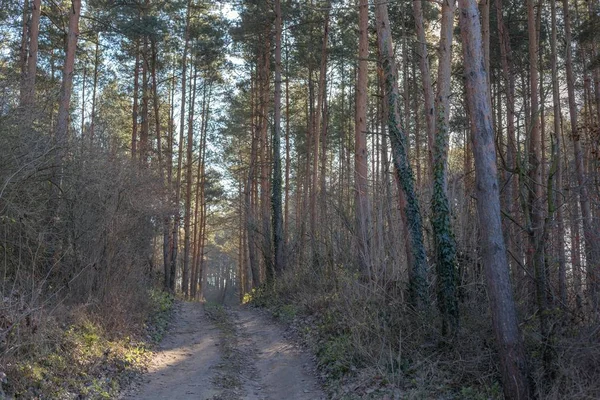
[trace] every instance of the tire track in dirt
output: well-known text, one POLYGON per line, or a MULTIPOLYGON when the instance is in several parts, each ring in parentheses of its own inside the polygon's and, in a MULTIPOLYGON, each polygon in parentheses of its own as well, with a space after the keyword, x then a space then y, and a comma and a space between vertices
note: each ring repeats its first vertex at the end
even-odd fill
POLYGON ((283 329, 262 313, 245 306, 233 309, 229 313, 237 326, 239 338, 239 347, 252 356, 252 367, 260 380, 247 382, 244 389, 248 394, 248 399, 275 400, 313 400, 326 399, 326 395, 321 388, 314 374, 314 363, 310 355, 304 351, 294 343, 285 337, 283 329))
POLYGON ((291 341, 285 338, 284 330, 259 311, 245 306, 224 309, 212 306, 205 306, 199 303, 179 303, 176 307, 173 324, 167 333, 154 357, 147 373, 142 376, 141 380, 120 397, 125 400, 157 400, 161 399, 178 400, 319 400, 327 398, 314 375, 314 363, 310 356, 291 341))
POLYGON ((162 341, 152 361, 147 373, 142 376, 142 381, 130 389, 122 398, 128 400, 152 400, 167 399, 171 400, 188 399, 210 399, 219 395, 220 391, 212 382, 215 374, 215 368, 221 361, 221 355, 218 346, 219 331, 209 319, 201 303, 184 302, 179 303, 176 307, 172 325, 162 341))

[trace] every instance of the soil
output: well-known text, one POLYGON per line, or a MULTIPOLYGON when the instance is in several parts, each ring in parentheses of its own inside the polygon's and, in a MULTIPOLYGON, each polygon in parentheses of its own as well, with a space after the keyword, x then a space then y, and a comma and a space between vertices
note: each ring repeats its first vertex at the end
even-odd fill
POLYGON ((314 362, 310 355, 297 346, 291 338, 286 337, 285 331, 268 316, 258 310, 245 306, 241 306, 215 311, 199 303, 189 303, 177 304, 172 325, 154 357, 147 373, 120 398, 127 400, 190 399, 213 400, 235 400, 239 399, 260 400, 317 400, 327 398, 314 375, 314 362))

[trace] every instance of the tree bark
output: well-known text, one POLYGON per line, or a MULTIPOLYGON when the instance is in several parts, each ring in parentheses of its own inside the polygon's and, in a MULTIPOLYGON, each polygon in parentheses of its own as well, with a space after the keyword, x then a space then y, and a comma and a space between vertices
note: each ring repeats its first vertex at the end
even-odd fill
POLYGON ((131 153, 132 159, 135 160, 137 156, 138 127, 138 108, 139 86, 139 66, 140 58, 139 41, 136 41, 136 57, 134 67, 134 77, 133 98, 132 121, 132 130, 131 153))
POLYGON ((570 219, 571 247, 570 245, 571 262, 573 274, 573 283, 575 295, 575 303, 577 311, 581 311, 583 299, 582 286, 582 271, 580 250, 581 246, 579 220, 579 208, 577 203, 576 203, 569 207, 570 215, 570 219))
POLYGON ((206 275, 205 262, 206 228, 207 230, 207 213, 206 190, 206 175, 205 171, 206 163, 206 135, 204 135, 203 140, 201 171, 201 190, 200 197, 201 201, 200 206, 200 219, 201 223, 200 227, 199 242, 200 247, 198 264, 197 268, 198 280, 198 285, 197 300, 204 301, 204 284, 206 275))
POLYGON ((142 110, 141 115, 139 153, 139 165, 146 168, 148 162, 149 146, 148 147, 149 133, 149 89, 148 68, 149 64, 148 49, 148 39, 145 35, 143 39, 142 62, 142 110))
POLYGON ((39 28, 41 12, 41 0, 33 0, 32 6, 31 19, 29 29, 29 54, 27 58, 27 69, 25 83, 24 93, 22 93, 22 105, 32 107, 35 101, 35 89, 38 54, 38 44, 39 28))
POLYGON ((251 151, 248 168, 247 181, 244 194, 245 200, 245 208, 249 263, 252 275, 252 287, 256 288, 260 286, 261 280, 256 249, 256 237, 257 225, 255 216, 253 196, 253 183, 255 178, 258 140, 258 130, 255 130, 254 122, 257 108, 256 99, 258 97, 257 90, 258 83, 255 77, 250 84, 252 85, 251 92, 252 97, 251 106, 252 110, 250 119, 251 121, 249 129, 251 138, 251 151))
POLYGON ((198 272, 199 263, 200 245, 199 234, 201 222, 199 213, 200 205, 204 200, 201 196, 202 191, 201 190, 201 177, 203 173, 203 154, 205 146, 205 136, 206 134, 205 125, 207 117, 207 85, 205 84, 203 88, 201 118, 200 146, 199 146, 197 167, 196 176, 196 186, 194 194, 194 209, 193 214, 194 218, 192 243, 191 270, 190 274, 191 278, 190 291, 190 298, 195 299, 197 294, 198 272))
MULTIPOLYGON (((600 124, 600 69, 597 64, 591 71, 594 83, 594 99, 597 122, 597 124, 600 124)), ((587 1, 587 7, 590 20, 597 18, 597 16, 600 11, 600 5, 597 0, 595 1, 587 1)), ((589 49, 591 60, 598 61, 597 44, 597 39, 590 42, 589 49)), ((592 275, 593 281, 592 283, 594 287, 593 290, 595 291, 594 296, 597 296, 598 284, 597 278, 598 277, 596 272, 592 275)), ((595 237, 598 241, 598 229, 596 228, 593 233, 595 237)), ((594 120, 593 114, 591 111, 592 107, 589 107, 590 111, 590 120, 594 120)), ((597 264, 592 267, 595 267, 595 272, 600 266, 597 264)), ((600 250, 594 249, 597 253, 600 250)), ((590 130, 592 125, 590 124, 590 130)), ((595 304, 596 308, 597 304, 595 304)))
POLYGON ((271 169, 270 164, 268 122, 267 112, 268 112, 270 77, 270 63, 271 57, 270 42, 269 38, 270 34, 270 25, 266 30, 261 43, 260 57, 258 70, 259 76, 259 80, 258 84, 259 92, 259 116, 258 129, 260 136, 260 140, 261 146, 260 150, 261 158, 260 197, 262 226, 262 250, 267 282, 272 282, 274 274, 271 221, 270 174, 271 169))
POLYGON ((286 157, 285 158, 285 188, 284 211, 284 256, 285 258, 285 250, 289 237, 290 215, 289 208, 290 202, 290 169, 291 165, 290 148, 290 93, 289 84, 290 79, 289 66, 289 53, 287 39, 286 41, 286 50, 285 54, 286 70, 286 76, 285 87, 286 92, 285 96, 286 110, 285 148, 286 157))
POLYGON ((182 290, 185 297, 189 296, 190 266, 191 227, 191 207, 192 197, 193 145, 194 115, 197 85, 197 72, 195 68, 193 70, 193 79, 190 91, 190 105, 188 113, 187 147, 186 162, 186 185, 185 198, 184 221, 184 253, 182 277, 182 290))
POLYGON ((538 89, 539 78, 537 50, 537 34, 534 4, 534 0, 527 1, 528 16, 529 52, 530 82, 530 97, 531 101, 530 112, 530 120, 529 169, 529 209, 531 225, 529 228, 530 243, 532 255, 533 268, 536 284, 536 296, 539 309, 540 327, 541 334, 545 341, 548 332, 546 311, 546 271, 543 236, 544 228, 543 180, 542 175, 542 158, 541 154, 542 144, 540 125, 538 89))
POLYGON ((434 148, 432 212, 432 224, 435 237, 438 304, 442 318, 442 334, 457 332, 459 319, 458 306, 456 291, 457 282, 456 269, 456 245, 450 221, 451 211, 447 193, 447 165, 449 141, 449 103, 451 78, 452 40, 455 5, 455 0, 444 0, 442 4, 442 18, 440 35, 437 92, 435 102, 435 112, 437 116, 435 125, 436 129, 434 148))
POLYGON ((372 274, 370 247, 370 208, 368 190, 367 143, 366 144, 367 121, 368 81, 368 0, 360 0, 359 7, 359 34, 358 73, 356 87, 355 132, 355 166, 354 171, 356 216, 357 222, 358 262, 360 271, 363 277, 370 279, 372 274))
MULTIPOLYGON (((505 82, 507 131, 507 140, 506 161, 508 172, 505 193, 505 203, 509 205, 509 211, 512 217, 516 218, 519 211, 519 183, 517 179, 514 175, 518 176, 517 150, 515 120, 516 116, 515 111, 515 81, 513 71, 512 52, 508 30, 504 23, 502 11, 502 0, 496 0, 496 7, 497 25, 499 40, 502 70, 503 76, 505 82)), ((514 254, 518 254, 515 244, 516 231, 512 222, 507 231, 508 247, 514 254)), ((515 269, 521 268, 517 265, 515 269)))
POLYGON ((554 205, 550 208, 556 209, 556 216, 558 256, 558 280, 559 298, 561 303, 561 307, 566 307, 567 303, 566 268, 565 239, 565 232, 563 210, 563 204, 557 205, 556 193, 562 193, 563 183, 562 175, 563 171, 561 152, 563 147, 561 129, 560 90, 558 78, 558 72, 557 33, 556 0, 551 0, 551 63, 552 85, 554 130, 553 134, 556 147, 555 162, 556 175, 555 176, 555 191, 548 191, 554 205))
POLYGON ((237 284, 239 292, 238 295, 239 304, 243 304, 244 300, 246 284, 245 254, 244 235, 243 208, 244 210, 243 201, 243 177, 239 175, 238 180, 238 219, 238 232, 237 230, 238 238, 238 251, 237 255, 238 259, 237 278, 237 284))
POLYGON ((208 131, 208 123, 210 116, 210 106, 212 91, 212 82, 209 82, 208 94, 205 90, 203 101, 203 120, 201 128, 201 139, 197 175, 198 173, 197 184, 201 190, 196 190, 196 208, 200 210, 200 216, 196 218, 196 224, 200 223, 196 246, 196 258, 194 272, 192 275, 192 298, 198 298, 198 294, 202 297, 204 260, 204 244, 206 233, 206 199, 205 195, 206 191, 206 175, 205 171, 206 161, 206 147, 208 131))
POLYGON ((179 233, 180 225, 180 209, 181 187, 183 148, 185 124, 185 111, 187 80, 187 60, 189 47, 190 27, 191 0, 188 0, 186 14, 186 24, 184 36, 184 46, 182 58, 181 106, 180 117, 180 127, 178 149, 178 156, 176 177, 175 198, 174 207, 175 205, 175 212, 172 237, 173 242, 171 256, 171 265, 170 269, 171 279, 171 290, 175 293, 176 285, 176 277, 179 233))
POLYGON ((69 12, 69 28, 67 38, 67 49, 65 57, 65 62, 63 68, 63 75, 60 93, 59 107, 55 132, 56 141, 59 147, 63 149, 59 151, 60 155, 64 154, 64 146, 66 146, 68 135, 69 110, 72 91, 75 59, 76 50, 79 33, 79 22, 81 6, 81 0, 72 0, 69 12))
POLYGON ((416 30, 417 32, 417 55, 419 59, 419 64, 424 96, 425 111, 427 131, 428 147, 428 168, 431 174, 433 170, 433 152, 434 146, 435 124, 434 97, 433 86, 432 82, 428 57, 427 44, 424 28, 422 5, 422 0, 413 0, 413 6, 416 30))
POLYGON ((97 90, 98 84, 99 66, 100 62, 99 57, 99 45, 100 37, 99 32, 96 36, 94 59, 93 85, 92 94, 92 106, 90 118, 90 124, 89 131, 90 143, 93 143, 94 139, 95 131, 95 120, 96 108, 97 90))
POLYGON ((412 304, 418 309, 422 310, 428 306, 427 293, 427 264, 422 227, 422 221, 419 204, 414 187, 414 174, 407 156, 407 138, 401 123, 399 98, 397 69, 393 54, 393 48, 387 7, 387 3, 381 2, 376 4, 377 39, 385 81, 385 95, 388 105, 388 125, 394 163, 398 179, 406 198, 406 205, 405 210, 410 234, 413 263, 410 279, 410 296, 412 304))
POLYGON ((86 93, 87 67, 85 64, 83 67, 83 72, 81 88, 81 110, 80 119, 80 134, 82 142, 83 147, 83 141, 85 133, 85 111, 86 93))
POLYGON ((575 80, 573 72, 572 50, 571 45, 572 41, 571 20, 568 0, 563 0, 563 14, 565 30, 565 41, 566 45, 565 64, 567 76, 567 85, 571 132, 573 144, 575 160, 576 173, 578 185, 579 199, 583 225, 583 233, 585 245, 586 265, 589 277, 588 286, 588 294, 592 302, 593 307, 597 308, 597 303, 596 285, 597 275, 596 271, 600 264, 600 243, 592 225, 592 216, 588 189, 585 174, 583 154, 577 123, 577 109, 575 93, 575 80))
POLYGON ((282 166, 280 149, 281 145, 281 47, 282 26, 281 0, 275 0, 275 70, 274 105, 274 114, 273 155, 272 207, 273 242, 274 254, 274 269, 276 274, 282 274, 285 261, 284 256, 283 218, 282 201, 282 166))
MULTIPOLYGON (((157 145, 158 166, 161 178, 161 183, 164 189, 165 200, 168 201, 170 182, 168 184, 166 175, 162 142, 162 132, 160 120, 160 101, 158 93, 157 70, 157 55, 156 42, 153 38, 151 41, 151 71, 152 85, 153 107, 155 122, 155 129, 157 145)), ((164 287, 167 291, 170 287, 168 269, 169 261, 169 249, 168 245, 169 239, 169 217, 163 218, 163 252, 164 282, 164 287)), ((95 94, 93 101, 95 101, 95 94)))
POLYGON ((328 57, 327 54, 331 4, 328 3, 324 23, 321 52, 317 99, 317 106, 313 114, 314 121, 312 128, 313 132, 312 139, 313 149, 312 171, 310 205, 310 217, 311 241, 313 252, 313 257, 317 255, 316 244, 317 232, 316 223, 319 213, 317 206, 319 195, 319 179, 318 175, 319 169, 319 160, 321 133, 321 124, 324 119, 323 115, 324 111, 324 104, 326 93, 326 78, 328 57))
MULTIPOLYGON (((167 178, 165 195, 167 200, 167 204, 171 204, 173 165, 173 157, 174 117, 175 76, 174 70, 170 79, 169 110, 169 118, 167 138, 166 169, 167 178)), ((171 220, 172 214, 168 211, 163 218, 163 256, 164 280, 164 289, 167 291, 172 291, 171 261, 172 251, 171 220)))
POLYGON ((28 24, 30 12, 29 11, 29 0, 24 0, 23 4, 22 21, 22 27, 20 49, 19 56, 20 78, 20 105, 22 106, 26 104, 26 99, 25 97, 26 93, 27 71, 28 47, 28 33, 29 31, 28 24))
POLYGON ((506 398, 512 400, 530 398, 526 362, 522 340, 520 335, 515 307, 509 277, 508 263, 501 224, 499 191, 493 128, 491 121, 491 110, 490 97, 485 68, 478 9, 475 0, 459 0, 460 20, 468 104, 476 172, 476 183, 477 205, 481 238, 482 264, 484 265, 487 290, 489 298, 494 331, 499 350, 501 374, 506 398))
POLYGON ((484 65, 485 69, 488 73, 488 85, 491 85, 490 55, 490 3, 489 5, 490 0, 480 0, 481 23, 482 27, 482 39, 484 58, 484 65))

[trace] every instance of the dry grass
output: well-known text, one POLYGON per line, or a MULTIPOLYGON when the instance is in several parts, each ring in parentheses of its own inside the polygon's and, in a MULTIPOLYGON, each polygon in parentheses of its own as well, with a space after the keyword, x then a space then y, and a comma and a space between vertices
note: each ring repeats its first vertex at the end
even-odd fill
MULTIPOLYGON (((480 284, 467 285, 462 292, 460 329, 456 337, 449 338, 439 335, 439 323, 434 309, 428 314, 415 314, 402 300, 402 283, 380 285, 359 283, 355 274, 343 269, 335 270, 335 276, 324 279, 312 266, 286 272, 271 291, 261 290, 255 292, 252 300, 256 305, 267 307, 279 318, 290 323, 296 331, 315 350, 322 375, 329 383, 330 395, 339 399, 368 398, 494 399, 503 398, 499 375, 497 353, 485 294, 480 284)), ((554 349, 555 376, 552 380, 540 374, 539 338, 525 329, 529 361, 538 398, 551 399, 600 399, 600 345, 598 339, 598 329, 581 326, 577 329, 556 330, 554 349)))
POLYGON ((19 336, 12 339, 17 344, 9 351, 4 352, 1 361, 6 378, 3 388, 7 392, 19 398, 73 398, 79 396, 92 399, 113 398, 124 384, 143 371, 151 355, 150 348, 154 339, 158 339, 165 328, 158 323, 168 317, 172 303, 172 298, 153 292, 134 314, 129 311, 129 317, 122 316, 110 318, 93 310, 92 307, 78 306, 67 307, 63 305, 54 308, 52 314, 38 316, 39 325, 33 330, 18 329, 19 336), (113 318, 117 318, 126 323, 116 331, 113 318), (149 321, 150 326, 138 321, 149 321))

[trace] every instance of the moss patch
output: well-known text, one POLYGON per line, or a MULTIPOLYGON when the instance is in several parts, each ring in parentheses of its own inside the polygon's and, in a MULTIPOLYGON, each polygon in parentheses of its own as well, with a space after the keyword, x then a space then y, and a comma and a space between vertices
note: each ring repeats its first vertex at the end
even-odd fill
POLYGON ((5 392, 17 398, 64 399, 76 398, 97 399, 107 399, 116 397, 120 389, 138 374, 144 371, 152 355, 151 346, 161 338, 165 331, 173 303, 173 297, 158 291, 149 292, 150 303, 148 322, 138 330, 133 329, 131 334, 108 332, 103 328, 101 318, 80 312, 76 313, 68 325, 48 327, 29 350, 17 354, 6 365, 4 371, 7 375, 7 381, 3 386, 5 392))

